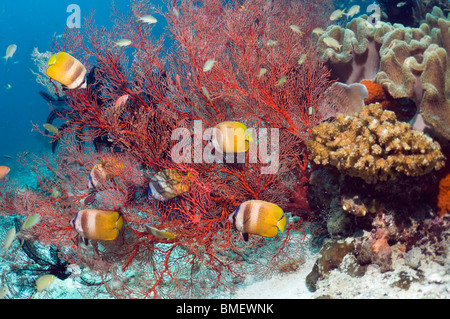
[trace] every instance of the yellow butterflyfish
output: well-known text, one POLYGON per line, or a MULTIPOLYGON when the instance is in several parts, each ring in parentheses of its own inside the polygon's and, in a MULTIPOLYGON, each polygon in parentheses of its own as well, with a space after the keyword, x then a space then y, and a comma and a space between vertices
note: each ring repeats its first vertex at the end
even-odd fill
POLYGON ((244 241, 248 241, 248 234, 254 234, 266 237, 275 237, 278 233, 278 231, 284 232, 287 222, 287 218, 284 214, 282 209, 277 205, 266 201, 258 200, 250 200, 240 204, 233 213, 229 215, 228 220, 241 234, 244 241))
POLYGON ((115 239, 123 225, 123 219, 120 213, 115 211, 109 211, 94 209, 85 209, 79 211, 76 215, 70 222, 70 223, 82 238, 87 245, 87 239, 97 240, 110 241, 115 239))
POLYGON ((243 124, 239 122, 233 121, 226 121, 216 125, 213 129, 213 132, 211 136, 211 140, 212 144, 216 150, 222 153, 240 153, 247 152, 249 148, 249 143, 253 142, 252 132, 243 124))
POLYGON ((163 201, 171 199, 183 193, 188 192, 191 186, 193 179, 192 173, 184 174, 174 169, 164 169, 155 174, 151 179, 149 183, 149 197, 152 196, 158 200, 163 201))
POLYGON ((69 89, 86 88, 85 74, 86 76, 86 69, 82 63, 78 60, 69 54, 65 52, 58 52, 51 56, 48 61, 48 65, 46 73, 49 77, 59 82, 65 87, 69 89))

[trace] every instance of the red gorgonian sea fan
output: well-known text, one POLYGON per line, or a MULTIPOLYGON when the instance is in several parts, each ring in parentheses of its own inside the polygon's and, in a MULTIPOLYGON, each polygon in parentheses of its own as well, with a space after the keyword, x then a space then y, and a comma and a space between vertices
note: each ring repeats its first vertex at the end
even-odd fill
MULTIPOLYGON (((90 80, 86 89, 66 91, 68 108, 58 114, 66 122, 56 137, 60 144, 56 158, 27 157, 23 159, 33 170, 38 181, 37 189, 17 193, 13 198, 19 201, 25 197, 41 216, 41 223, 21 234, 24 239, 58 247, 64 260, 89 270, 98 278, 97 285, 116 297, 198 297, 231 289, 249 273, 268 274, 302 254, 305 250, 308 205, 303 194, 308 165, 304 142, 311 128, 329 115, 338 111, 340 106, 324 100, 324 91, 330 87, 329 72, 318 60, 309 39, 313 29, 326 24, 328 2, 271 1, 253 0, 240 3, 225 4, 217 0, 208 0, 201 3, 185 0, 179 2, 169 1, 166 10, 155 9, 167 19, 173 43, 170 52, 165 52, 162 40, 156 41, 151 38, 152 26, 135 19, 148 14, 148 1, 133 1, 128 15, 122 15, 113 7, 114 27, 110 30, 96 28, 92 15, 88 17, 82 30, 66 30, 60 42, 55 43, 55 51, 69 51, 87 66, 90 80), (257 199, 277 204, 292 216, 285 233, 274 238, 252 236, 246 244, 226 219, 243 201, 257 199), (206 161, 207 137, 204 130, 224 121, 238 121, 255 129, 258 147, 246 153, 241 162, 222 160, 206 161), (90 241, 88 247, 80 244, 78 235, 68 223, 78 211, 87 208, 121 211, 125 224, 114 241, 90 241), (163 202, 147 196, 149 180, 157 173, 166 169, 176 170, 182 176, 189 176, 189 190, 172 199, 163 202), (112 158, 124 168, 93 191, 88 188, 90 170, 105 158, 112 158), (158 238, 145 229, 149 226, 174 234, 173 238, 158 238), (117 39, 130 39, 132 44, 125 47, 111 46, 117 39), (184 154, 181 162, 173 150, 181 144, 184 154), (184 140, 174 138, 173 132, 180 129, 186 134, 184 140), (88 143, 95 139, 106 147, 93 149, 88 143), (202 70, 207 60, 215 60, 209 71, 202 70), (242 267, 245 260, 258 266, 242 267)), ((0 206, 7 214, 32 214, 16 208, 11 199, 14 188, 1 192, 0 206)))

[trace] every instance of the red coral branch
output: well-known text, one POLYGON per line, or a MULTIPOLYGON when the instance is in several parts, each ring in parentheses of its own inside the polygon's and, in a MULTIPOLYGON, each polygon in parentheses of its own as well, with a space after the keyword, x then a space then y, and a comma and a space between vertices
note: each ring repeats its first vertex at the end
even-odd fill
MULTIPOLYGON (((226 5, 217 0, 204 1, 199 4, 189 0, 181 0, 178 6, 172 1, 167 12, 156 11, 165 15, 174 40, 173 53, 163 58, 163 40, 153 41, 151 34, 153 26, 135 20, 148 13, 149 1, 132 1, 130 14, 123 15, 113 6, 114 27, 109 31, 95 27, 93 15, 88 16, 83 30, 66 31, 60 43, 55 43, 56 49, 69 51, 85 64, 95 78, 86 89, 70 90, 67 94, 70 111, 61 115, 66 122, 60 136, 58 154, 55 159, 31 157, 23 160, 34 172, 39 188, 20 193, 0 192, 0 206, 10 214, 28 215, 32 211, 41 215, 43 221, 26 233, 28 239, 63 248, 63 257, 99 274, 102 284, 116 297, 156 297, 199 296, 248 273, 237 256, 254 255, 254 249, 270 253, 274 262, 297 256, 302 249, 305 236, 305 219, 299 218, 308 208, 306 196, 308 163, 304 143, 310 129, 320 121, 324 92, 331 84, 328 71, 312 53, 309 38, 312 29, 327 21, 327 16, 315 9, 324 5, 325 1, 312 4, 307 2, 275 1, 269 7, 263 0, 250 0, 243 3, 226 5), (190 138, 196 137, 193 120, 200 120, 205 129, 227 120, 240 121, 256 129, 277 129, 279 136, 277 156, 270 160, 270 154, 247 152, 244 163, 201 163, 195 162, 179 163, 172 158, 171 151, 177 141, 171 140, 174 129, 186 129, 190 138), (275 203, 293 217, 284 235, 268 240, 255 235, 245 245, 226 218, 240 203, 251 199, 259 199, 275 203), (87 207, 121 211, 125 224, 115 241, 92 242, 86 247, 82 246, 76 233, 68 224, 78 211, 87 207), (190 188, 173 199, 162 202, 148 195, 148 184, 152 176, 164 169, 174 169, 192 178, 190 188), (88 189, 89 174, 93 167, 106 157, 114 157, 124 168, 120 173, 93 189, 88 189), (89 145, 92 139, 102 137, 111 144, 99 154, 89 145), (175 239, 160 238, 146 232, 146 225, 175 234, 175 239), (121 38, 131 39, 130 47, 112 47, 112 42, 121 38), (204 62, 211 59, 216 61, 210 72, 203 71, 204 62), (113 283, 106 280, 108 274, 114 277, 121 289, 113 290, 113 283), (140 272, 139 279, 125 278, 129 270, 140 272), (261 172, 271 164, 276 166, 268 175, 261 172), (294 32, 290 25, 297 25, 303 33, 294 32), (118 103, 118 98, 127 96, 126 102, 118 103), (304 54, 307 61, 298 63, 304 54)), ((201 150, 193 148, 188 155, 194 158, 207 146, 206 140, 196 141, 201 150)), ((273 265, 265 264, 266 269, 273 270, 273 265)), ((261 140, 254 144, 261 148, 261 140)))

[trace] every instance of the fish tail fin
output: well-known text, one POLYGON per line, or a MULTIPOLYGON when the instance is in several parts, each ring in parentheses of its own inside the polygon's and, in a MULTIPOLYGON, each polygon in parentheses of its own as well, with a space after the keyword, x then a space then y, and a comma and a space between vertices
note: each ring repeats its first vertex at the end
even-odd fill
POLYGON ((280 231, 284 233, 285 228, 287 224, 288 220, 287 216, 286 215, 284 216, 278 221, 277 226, 280 231))
POLYGON ((122 227, 123 225, 123 218, 119 213, 119 217, 116 223, 116 226, 119 231, 122 227))

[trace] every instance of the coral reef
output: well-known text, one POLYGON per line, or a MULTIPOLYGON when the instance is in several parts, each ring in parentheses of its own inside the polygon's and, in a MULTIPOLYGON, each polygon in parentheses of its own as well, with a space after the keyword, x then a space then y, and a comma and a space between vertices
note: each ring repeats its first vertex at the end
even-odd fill
MULTIPOLYGON (((331 238, 330 245, 340 239, 352 240, 354 248, 336 264, 331 257, 329 263, 334 265, 332 271, 354 276, 351 270, 377 269, 381 273, 389 273, 401 263, 410 269, 401 271, 392 285, 407 290, 413 282, 423 280, 422 266, 426 262, 435 262, 448 265, 448 213, 447 167, 442 169, 446 163, 449 134, 448 80, 449 18, 437 7, 428 13, 419 10, 434 1, 417 2, 408 23, 419 27, 406 27, 398 23, 379 22, 375 28, 364 15, 350 21, 345 28, 331 25, 318 39, 317 50, 321 60, 332 70, 332 77, 347 85, 364 84, 369 92, 364 104, 358 114, 343 114, 336 117, 334 122, 322 123, 312 130, 311 138, 307 143, 310 153, 310 160, 316 164, 311 174, 308 196, 313 215, 323 219, 323 227, 331 238), (340 50, 328 47, 324 41, 328 36, 343 44, 340 50), (399 121, 412 122, 410 125, 399 121), (430 137, 417 131, 426 132, 430 137)), ((319 289, 320 283, 331 274, 321 274, 316 264, 327 262, 322 253, 306 282, 311 288, 319 289)))
POLYGON ((381 110, 380 104, 371 104, 363 107, 361 111, 353 116, 343 115, 338 115, 333 123, 324 122, 313 128, 311 138, 306 142, 310 152, 310 159, 317 164, 336 166, 342 173, 361 178, 369 184, 381 181, 396 180, 399 175, 418 176, 426 174, 432 171, 441 169, 444 165, 444 158, 439 144, 423 133, 411 130, 410 125, 396 120, 395 112, 381 110))
POLYGON ((448 1, 438 0, 409 1, 405 1, 404 6, 396 6, 400 2, 395 2, 387 0, 381 0, 376 2, 380 5, 383 12, 383 18, 392 23, 400 23, 406 26, 417 27, 425 20, 426 14, 432 11, 433 7, 438 7, 443 10, 450 10, 450 5, 448 1))
POLYGON ((450 106, 445 92, 449 90, 448 61, 447 53, 450 39, 448 33, 449 19, 445 17, 441 9, 435 7, 431 13, 427 13, 425 21, 418 28, 406 27, 400 24, 392 24, 380 21, 375 28, 368 22, 366 16, 361 16, 350 21, 345 28, 338 26, 330 26, 324 34, 318 39, 317 48, 321 60, 332 69, 332 75, 347 84, 358 83, 363 80, 372 80, 376 83, 381 84, 394 99, 407 98, 413 101, 417 107, 417 113, 412 127, 419 130, 431 130, 433 134, 446 140, 450 139, 449 125, 450 121, 449 110, 450 106), (342 43, 342 49, 338 51, 327 46, 323 41, 328 36, 342 43))
MULTIPOLYGON (((390 272, 402 262, 417 272, 420 278, 420 265, 424 265, 424 260, 435 262, 443 265, 448 262, 449 214, 445 214, 442 218, 436 215, 434 193, 440 172, 414 177, 405 176, 396 180, 367 184, 362 179, 341 174, 336 167, 329 165, 315 169, 311 174, 309 196, 312 212, 327 221, 325 227, 328 232, 329 242, 352 242, 354 249, 341 259, 340 263, 329 262, 337 272, 355 277, 355 269, 360 276, 370 267, 382 272, 390 272), (323 210, 327 211, 325 216, 323 210)), ((307 284, 315 290, 328 275, 321 275, 318 268, 314 267, 307 279, 307 284)), ((396 282, 403 289, 408 289, 410 281, 401 279, 396 282)), ((321 253, 319 259, 327 255, 321 253)), ((327 263, 325 258, 321 263, 327 263)))
MULTIPOLYGON (((312 291, 320 290, 321 283, 329 277, 332 272, 344 274, 351 277, 362 277, 375 270, 388 276, 395 276, 395 274, 388 274, 398 267, 399 277, 392 285, 408 291, 413 282, 423 280, 423 266, 434 262, 448 269, 450 262, 448 257, 449 231, 449 218, 447 214, 445 218, 436 217, 432 218, 423 216, 419 218, 409 219, 414 225, 404 225, 390 212, 377 214, 373 221, 373 229, 369 231, 363 231, 362 235, 346 238, 345 240, 329 239, 324 245, 314 266, 306 278, 306 286, 312 291), (409 273, 407 276, 401 274, 409 273)), ((439 283, 443 283, 442 278, 437 275, 439 283)))
POLYGON ((384 87, 370 80, 362 80, 360 83, 367 87, 368 93, 368 97, 364 100, 364 104, 380 103, 383 109, 393 111, 396 115, 399 121, 409 122, 414 117, 417 112, 416 106, 414 102, 407 98, 394 99, 384 87))
POLYGON ((88 71, 86 89, 65 90, 66 108, 57 115, 64 123, 52 140, 60 143, 55 157, 27 155, 19 159, 35 176, 37 187, 21 189, 14 185, 0 190, 0 207, 5 218, 14 214, 22 218, 38 213, 42 221, 22 234, 28 242, 58 248, 62 260, 79 267, 83 278, 93 278, 79 281, 84 286, 93 285, 112 296, 133 298, 198 297, 220 290, 231 289, 249 273, 264 277, 278 269, 288 270, 301 263, 309 221, 309 207, 306 196, 309 164, 305 142, 316 124, 341 112, 346 106, 327 98, 325 93, 333 83, 329 71, 314 54, 315 48, 309 38, 301 35, 326 24, 330 10, 323 10, 329 1, 311 2, 276 1, 269 6, 262 0, 226 3, 218 0, 200 1, 183 0, 168 3, 164 10, 150 5, 150 1, 131 1, 129 13, 123 14, 113 5, 112 10, 113 28, 109 30, 95 26, 93 15, 88 15, 83 28, 68 30, 54 42, 54 52, 66 51, 83 63, 88 71), (245 244, 226 218, 242 203, 253 198, 277 204, 291 216, 284 234, 269 239, 255 234, 245 244), (242 162, 232 162, 227 155, 221 157, 210 149, 206 131, 222 121, 238 121, 254 129, 257 148, 242 154, 242 162), (79 211, 87 208, 120 212, 124 222, 117 237, 112 241, 92 240, 84 244, 69 223, 79 211), (151 177, 167 168, 192 177, 189 190, 165 201, 147 195, 151 177), (163 51, 163 40, 157 41, 152 36, 153 25, 135 19, 149 14, 149 10, 165 17, 169 25, 167 30, 173 39, 172 51, 163 51), (169 238, 156 236, 148 232, 146 226, 174 235, 169 238), (119 39, 130 39, 129 47, 111 46, 119 39), (109 163, 121 163, 111 175, 104 166, 109 163), (216 62, 207 72, 203 69, 205 62, 212 59, 216 62), (247 259, 256 267, 253 271, 241 265, 247 259), (103 142, 103 147, 90 148, 91 140, 103 142), (268 130, 273 143, 266 140, 268 130), (177 133, 181 132, 182 140, 177 140, 177 133), (304 56, 305 63, 298 62, 304 56))
MULTIPOLYGON (((67 108, 54 110, 57 117, 65 122, 51 140, 60 144, 55 157, 26 154, 19 159, 35 179, 35 187, 20 187, 7 179, 1 181, 0 198, 1 218, 19 220, 39 214, 40 223, 19 231, 12 250, 23 243, 20 254, 5 254, 1 259, 20 266, 2 276, 2 283, 20 277, 27 289, 9 292, 12 297, 24 297, 36 291, 27 275, 50 273, 63 280, 71 277, 83 295, 97 291, 116 298, 163 298, 200 297, 233 289, 247 277, 264 278, 276 272, 292 273, 305 264, 306 245, 325 242, 306 283, 313 291, 336 270, 353 277, 364 276, 366 270, 375 267, 382 273, 391 271, 400 259, 420 277, 420 269, 426 260, 448 264, 449 230, 449 185, 440 144, 403 121, 413 118, 416 129, 422 119, 440 138, 450 139, 449 123, 448 80, 449 19, 437 8, 416 28, 382 22, 374 27, 364 15, 349 22, 346 28, 331 25, 321 37, 312 31, 329 23, 330 1, 311 2, 248 0, 243 3, 212 0, 197 2, 190 0, 168 1, 165 9, 155 8, 146 1, 132 1, 125 16, 112 5, 114 29, 98 28, 89 14, 83 29, 68 30, 54 41, 54 51, 70 51, 89 71, 85 89, 66 90, 61 100, 58 84, 42 76, 49 52, 42 54, 35 50, 32 57, 38 68, 37 81, 55 96, 48 101, 67 103, 67 108), (278 204, 290 219, 284 233, 270 239, 252 234, 245 243, 226 218, 244 201, 256 199, 278 204), (123 225, 114 241, 90 240, 84 243, 68 222, 84 209, 115 210, 123 219, 123 225), (223 121, 237 121, 254 128, 256 143, 243 155, 209 153, 208 129, 223 121), (163 201, 149 194, 149 183, 156 174, 167 169, 189 177, 189 186, 163 201), (142 23, 140 18, 150 12, 164 15, 173 44, 171 53, 163 50, 163 39, 155 41, 152 36, 153 24, 142 23), (327 36, 342 44, 339 50, 327 46, 327 36), (129 46, 110 46, 119 39, 126 39, 129 46), (267 143, 267 129, 271 129, 272 144, 267 143), (182 131, 180 142, 173 137, 182 131), (90 140, 102 145, 92 148, 90 140), (259 152, 251 152, 255 144, 259 152)), ((407 290, 412 281, 402 274, 394 285, 407 290)))
POLYGON ((317 44, 317 52, 322 62, 329 66, 332 71, 332 76, 336 78, 341 82, 348 84, 353 83, 358 83, 363 80, 373 80, 379 70, 380 58, 379 48, 383 45, 385 36, 395 28, 387 23, 381 23, 378 27, 373 27, 367 20, 367 16, 363 15, 350 21, 345 28, 337 25, 331 25, 327 29, 318 39, 317 44), (323 40, 329 37, 334 39, 343 45, 340 50, 329 47, 323 40))

